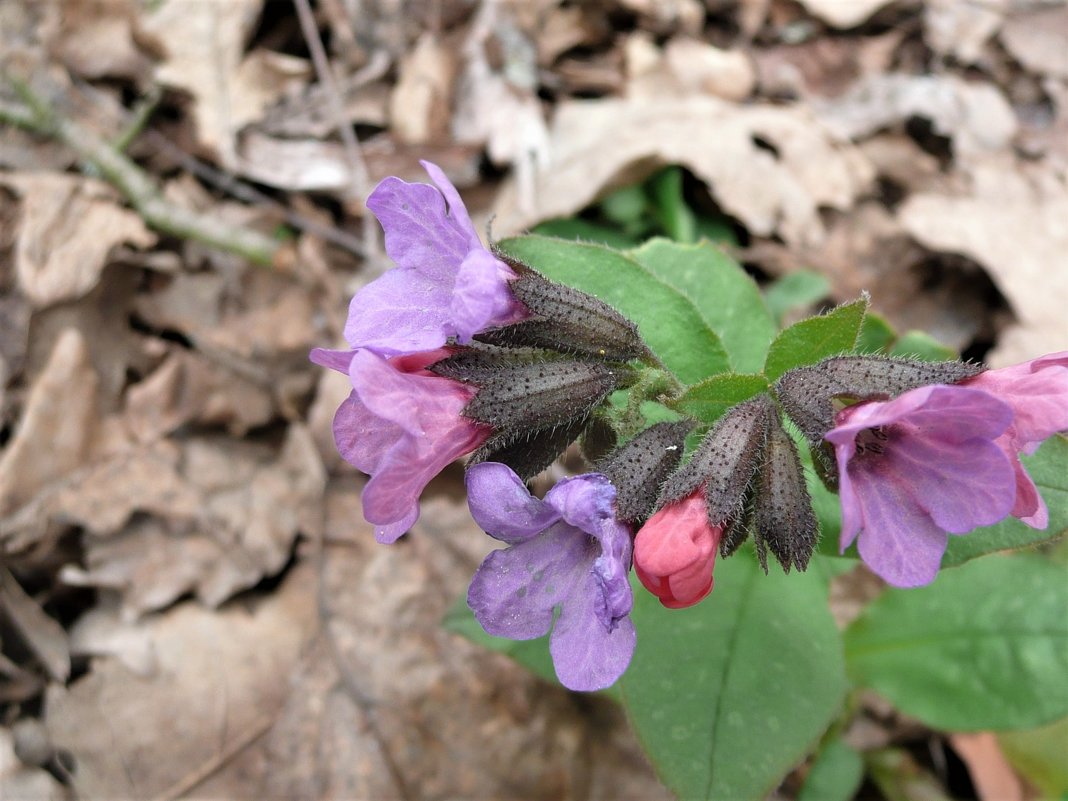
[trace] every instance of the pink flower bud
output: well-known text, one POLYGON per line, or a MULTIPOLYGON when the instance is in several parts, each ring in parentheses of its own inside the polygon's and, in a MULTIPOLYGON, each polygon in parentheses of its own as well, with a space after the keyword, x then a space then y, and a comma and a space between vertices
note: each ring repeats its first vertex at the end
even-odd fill
POLYGON ((634 563, 636 574, 644 586, 659 598, 664 607, 683 608, 696 604, 713 589, 713 570, 723 531, 722 527, 711 524, 708 518, 705 491, 702 487, 680 500, 667 504, 654 514, 637 534, 634 550, 634 563))

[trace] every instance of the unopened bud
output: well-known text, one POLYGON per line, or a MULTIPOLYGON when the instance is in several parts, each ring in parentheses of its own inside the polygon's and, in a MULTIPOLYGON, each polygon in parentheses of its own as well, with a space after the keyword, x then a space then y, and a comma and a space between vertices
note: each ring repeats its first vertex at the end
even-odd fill
POLYGON ((766 395, 761 395, 732 407, 720 418, 696 450, 689 462, 668 479, 660 498, 661 504, 680 499, 690 494, 703 484, 706 488, 707 508, 710 524, 721 525, 737 517, 742 510, 745 495, 758 465, 764 448, 770 418, 774 411, 771 399, 766 395))
POLYGON ((812 444, 819 443, 834 424, 834 399, 863 400, 884 400, 918 387, 934 384, 952 384, 983 372, 983 366, 958 361, 932 362, 875 356, 840 356, 827 359, 815 365, 792 369, 783 374, 775 385, 775 390, 785 411, 812 444))
POLYGON ((686 434, 694 427, 690 421, 660 423, 647 428, 596 464, 596 470, 607 476, 617 490, 616 510, 618 519, 630 522, 644 520, 651 512, 659 496, 661 485, 682 458, 686 434))
POLYGON ((504 431, 493 436, 480 448, 471 455, 469 465, 481 462, 499 462, 507 465, 525 482, 550 466, 584 430, 590 419, 584 415, 565 424, 539 430, 504 431))
POLYGON ((593 296, 568 286, 551 281, 525 265, 497 252, 498 257, 507 262, 519 276, 508 285, 512 293, 531 313, 531 317, 515 324, 488 330, 477 335, 476 339, 490 344, 512 347, 521 346, 544 348, 566 353, 587 355, 615 361, 627 361, 648 356, 650 352, 638 333, 637 326, 614 309, 593 296))
POLYGON ((753 495, 753 525, 757 554, 763 569, 767 572, 766 551, 770 550, 787 573, 792 566, 804 571, 815 548, 818 536, 818 525, 794 441, 785 430, 778 415, 772 415, 764 459, 761 465, 753 495))

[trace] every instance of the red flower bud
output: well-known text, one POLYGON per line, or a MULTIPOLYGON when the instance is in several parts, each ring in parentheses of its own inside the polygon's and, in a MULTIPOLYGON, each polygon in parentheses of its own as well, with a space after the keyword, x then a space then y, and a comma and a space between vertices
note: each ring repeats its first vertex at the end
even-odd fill
POLYGON ((637 534, 634 549, 634 565, 637 576, 645 587, 659 598, 664 607, 683 608, 696 604, 712 590, 714 565, 724 528, 711 524, 708 517, 704 486, 682 499, 668 504, 654 514, 637 534))

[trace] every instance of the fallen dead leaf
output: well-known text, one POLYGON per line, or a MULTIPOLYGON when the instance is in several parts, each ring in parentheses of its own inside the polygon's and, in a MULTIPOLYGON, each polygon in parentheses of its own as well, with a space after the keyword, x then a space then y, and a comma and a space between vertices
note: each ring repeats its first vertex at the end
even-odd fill
POLYGON ((894 0, 798 0, 809 12, 835 28, 844 29, 855 27, 868 19, 877 11, 890 4, 894 0))
POLYGON ((75 759, 74 782, 80 796, 94 798, 151 798, 164 795, 192 772, 272 725, 288 693, 289 679, 309 641, 316 637, 315 596, 309 587, 315 576, 307 567, 299 567, 271 595, 249 609, 239 605, 213 612, 188 603, 143 623, 157 657, 158 672, 148 678, 133 673, 117 659, 105 657, 95 660, 91 672, 67 689, 52 684, 47 694, 44 721, 56 745, 69 750, 75 759))
POLYGON ((47 615, 37 602, 25 592, 11 573, 5 567, 0 567, 0 610, 7 618, 36 657, 39 663, 53 680, 61 683, 66 682, 70 674, 70 654, 67 633, 59 623, 47 615))
POLYGON ((155 5, 141 17, 142 27, 165 57, 157 67, 155 79, 161 83, 187 90, 194 97, 193 112, 201 142, 216 153, 225 167, 232 168, 236 165, 234 137, 243 125, 260 118, 269 105, 302 85, 310 75, 306 61, 277 53, 255 52, 244 56, 245 40, 262 12, 263 0, 233 0, 225 3, 197 3, 169 2, 155 5))
POLYGON ((887 127, 900 124, 915 116, 930 119, 937 133, 951 138, 954 146, 953 155, 960 161, 981 159, 1008 146, 1017 129, 1015 114, 999 90, 989 83, 967 83, 953 75, 919 76, 900 74, 869 75, 840 97, 827 101, 814 101, 815 109, 820 121, 841 138, 856 141, 887 127))
POLYGON ((0 518, 28 502, 41 487, 55 481, 84 462, 88 455, 95 426, 97 377, 92 367, 84 340, 78 331, 69 328, 59 336, 44 370, 31 389, 19 427, 0 457, 0 518))
POLYGON ((86 79, 109 78, 122 78, 141 83, 147 76, 151 68, 149 58, 137 44, 134 29, 136 24, 135 5, 128 0, 67 0, 62 5, 62 12, 58 17, 59 29, 44 35, 51 40, 53 55, 75 73, 86 79))
POLYGON ((127 618, 165 607, 190 591, 205 605, 216 606, 265 577, 278 573, 290 558, 298 531, 313 536, 321 531, 320 508, 326 478, 317 451, 305 428, 293 425, 279 454, 250 444, 208 439, 192 439, 179 455, 168 442, 128 456, 118 456, 94 468, 84 480, 63 490, 53 502, 51 513, 84 526, 92 534, 85 539, 86 570, 70 566, 62 574, 67 583, 116 589, 123 593, 123 613, 127 618), (138 479, 150 456, 167 453, 181 462, 155 464, 151 479, 138 479), (134 510, 154 513, 154 518, 132 517, 134 510))
POLYGON ((901 224, 922 244, 935 251, 964 254, 983 266, 1008 300, 1016 316, 1016 324, 1003 331, 997 347, 987 357, 992 366, 1002 366, 1068 347, 1068 328, 1065 324, 1064 307, 1068 294, 1068 271, 1058 268, 1068 247, 1068 184, 1063 176, 1046 175, 1043 170, 1027 170, 1009 161, 978 166, 971 173, 972 190, 958 195, 920 194, 909 197, 900 210, 901 224))
POLYGON ((456 54, 434 35, 427 33, 420 37, 414 47, 401 63, 399 70, 399 78, 390 97, 390 123, 393 131, 399 140, 407 144, 419 144, 447 138, 450 119, 452 88, 457 67, 456 54))
POLYGON ((628 70, 630 77, 626 86, 627 98, 658 98, 709 95, 735 101, 741 101, 750 95, 756 83, 755 71, 751 60, 744 52, 721 49, 697 40, 680 38, 670 40, 661 54, 655 52, 656 61, 640 65, 641 57, 633 51, 646 39, 637 34, 632 40, 628 70))
POLYGON ((956 0, 926 0, 923 13, 925 39, 934 51, 944 55, 950 55, 966 63, 974 63, 979 60, 985 46, 1003 24, 1008 7, 1008 0, 991 0, 981 3, 960 2, 956 0))
POLYGON ((759 237, 777 234, 790 244, 818 243, 826 233, 818 212, 821 207, 849 208, 874 178, 870 165, 853 146, 833 143, 813 113, 804 107, 738 106, 711 98, 692 98, 684 100, 645 101, 603 100, 560 104, 554 121, 551 142, 552 166, 538 173, 532 208, 523 208, 516 182, 506 184, 496 203, 495 231, 501 234, 524 230, 543 220, 571 215, 612 189, 637 182, 661 166, 680 163, 706 182, 719 205, 759 237))
POLYGON ((1011 14, 1006 20, 1001 33, 1001 39, 1011 54, 1028 69, 1051 77, 1068 78, 1068 49, 1064 45, 1068 38, 1068 4, 1060 3, 1049 7, 1038 7, 1028 12, 1011 14))
POLYGON ((3 176, 0 181, 14 189, 22 197, 22 212, 15 255, 15 267, 20 289, 38 308, 83 296, 97 284, 112 248, 125 243, 147 248, 156 242, 156 236, 147 229, 138 215, 120 206, 112 189, 101 181, 54 173, 16 173, 3 176))
POLYGON ((15 754, 14 745, 14 736, 9 728, 0 727, 0 797, 12 801, 65 801, 71 797, 63 786, 45 770, 24 765, 15 754))

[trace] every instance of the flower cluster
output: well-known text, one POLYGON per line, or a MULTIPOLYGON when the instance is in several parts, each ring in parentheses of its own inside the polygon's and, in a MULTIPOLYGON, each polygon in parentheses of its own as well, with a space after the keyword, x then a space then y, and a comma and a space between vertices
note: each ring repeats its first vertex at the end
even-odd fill
POLYGON ((993 372, 960 362, 931 363, 866 356, 841 356, 789 371, 771 389, 728 408, 712 425, 687 418, 647 426, 639 411, 642 400, 663 396, 663 381, 643 379, 664 372, 632 323, 597 298, 548 280, 529 267, 483 246, 454 187, 433 164, 423 163, 435 186, 387 178, 366 202, 385 230, 386 250, 397 265, 354 295, 344 333, 348 349, 312 351, 313 362, 348 374, 353 389, 334 417, 335 440, 342 456, 370 477, 363 491, 363 510, 379 541, 390 544, 416 524, 423 488, 449 463, 466 455, 468 501, 476 523, 506 546, 487 555, 471 582, 467 603, 487 633, 524 640, 549 634, 552 659, 562 684, 575 690, 597 690, 611 685, 625 670, 635 649, 630 573, 668 609, 694 605, 712 591, 715 560, 732 554, 749 537, 766 572, 769 552, 785 571, 806 569, 820 533, 791 422, 809 444, 818 475, 842 497, 841 549, 856 541, 861 558, 892 585, 916 586, 933 580, 949 538, 1012 515, 1037 528, 1048 524, 1047 508, 1019 459, 1055 432, 1068 429, 1068 352, 993 372), (541 500, 525 484, 577 440, 592 470, 560 481, 541 500), (629 403, 611 403, 618 390, 629 390, 629 403))

